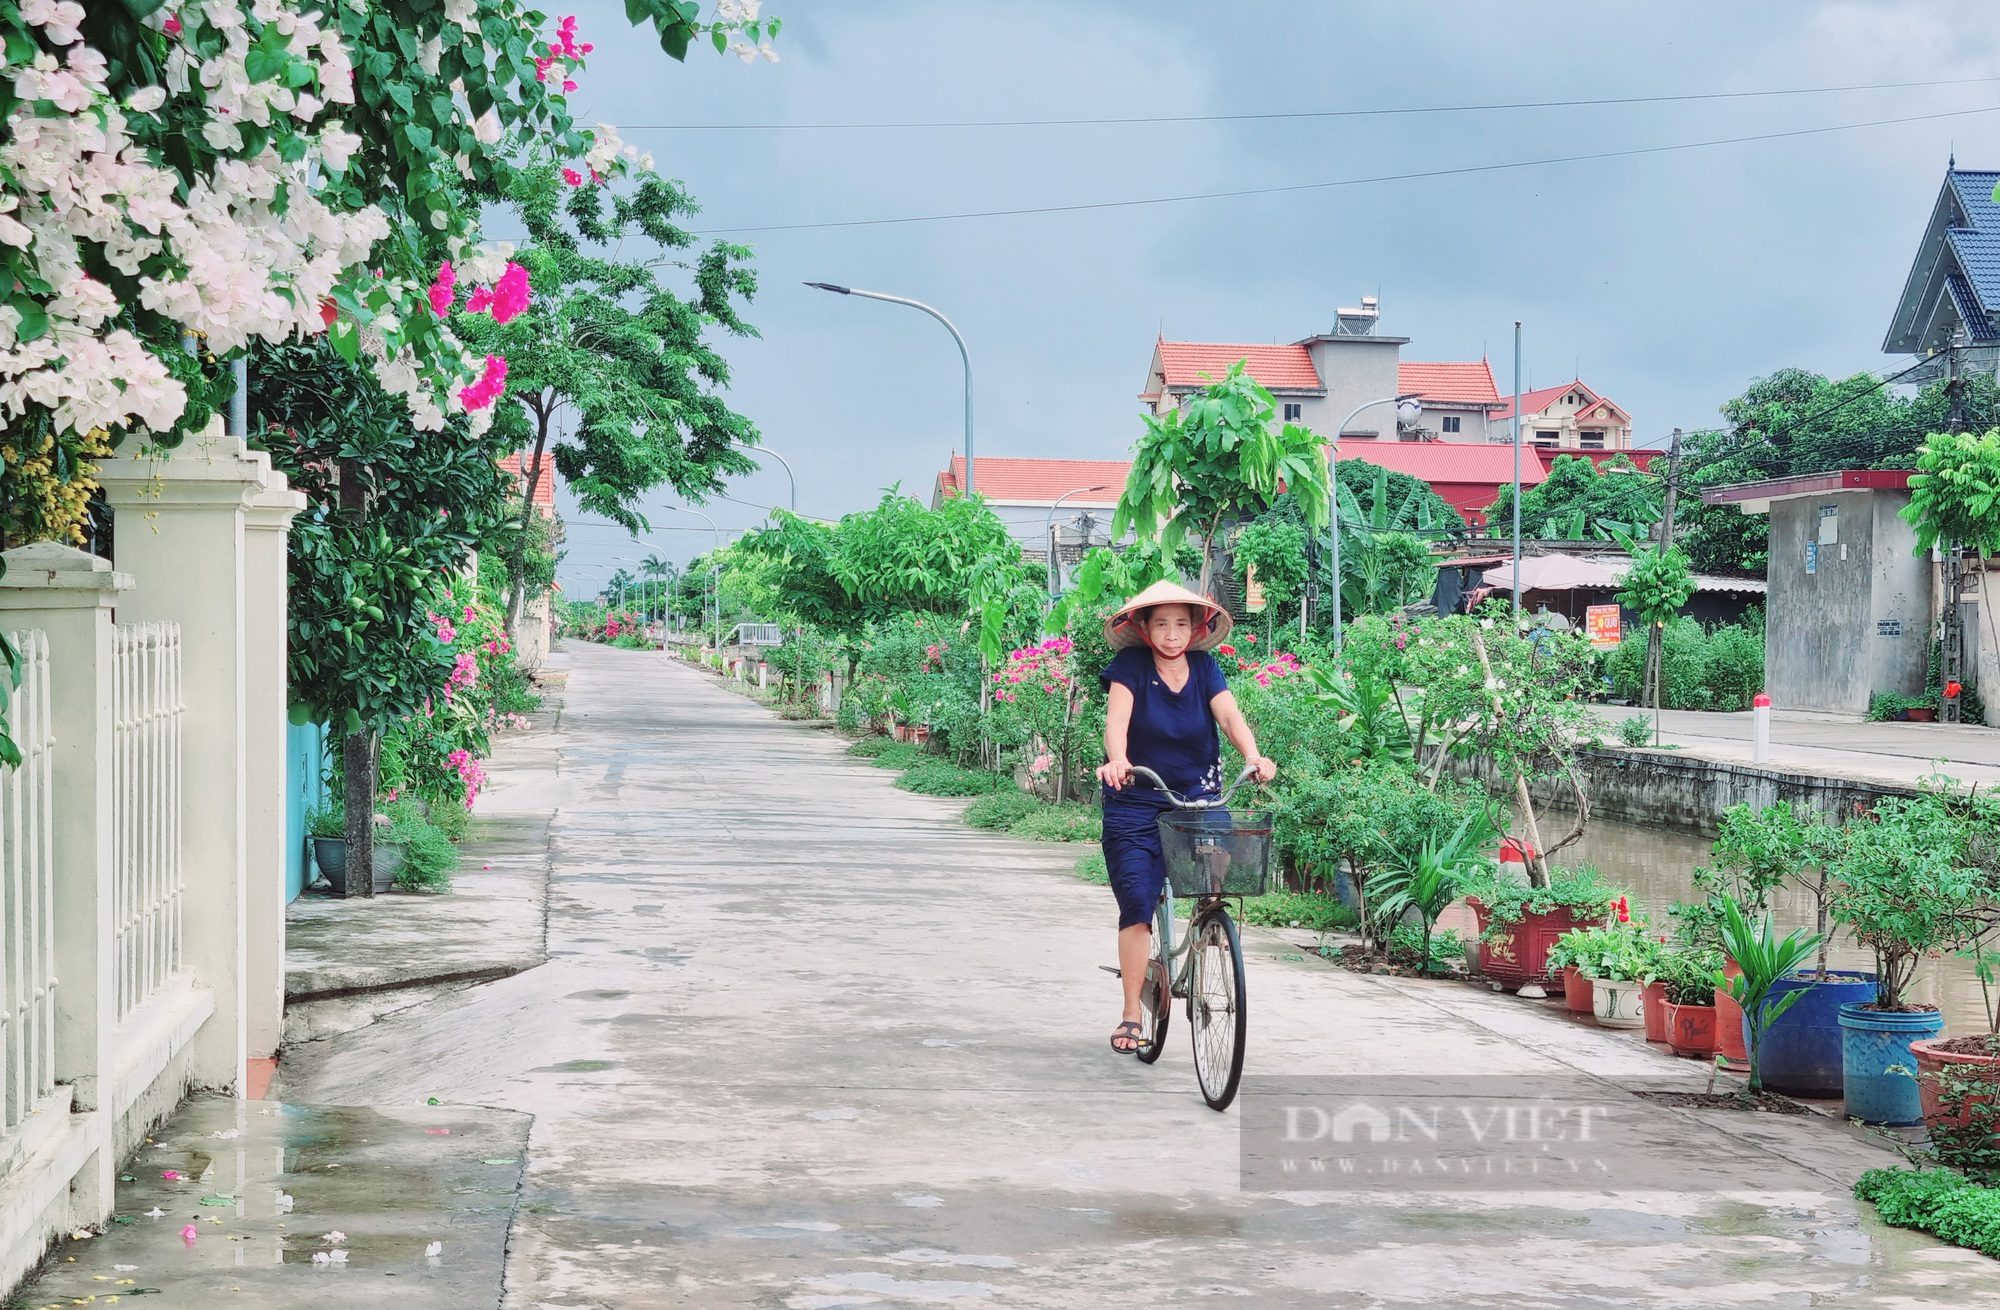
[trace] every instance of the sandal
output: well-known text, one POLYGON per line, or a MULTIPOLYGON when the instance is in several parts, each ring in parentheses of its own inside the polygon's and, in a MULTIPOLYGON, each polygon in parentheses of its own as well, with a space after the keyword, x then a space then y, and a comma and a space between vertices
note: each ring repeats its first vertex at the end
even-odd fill
POLYGON ((1138 1021, 1122 1021, 1110 1038, 1112 1049, 1119 1054, 1138 1054, 1146 1044, 1142 1035, 1143 1031, 1142 1026, 1138 1021), (1121 1041, 1130 1042, 1130 1046, 1120 1045, 1121 1041))

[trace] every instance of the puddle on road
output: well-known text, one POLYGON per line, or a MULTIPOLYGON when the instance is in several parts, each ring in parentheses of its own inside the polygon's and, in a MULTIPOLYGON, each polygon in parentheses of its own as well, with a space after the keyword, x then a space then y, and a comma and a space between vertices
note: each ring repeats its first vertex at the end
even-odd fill
POLYGON ((530 1072, 576 1073, 589 1072, 602 1072, 621 1067, 620 1062, 591 1059, 579 1059, 557 1064, 533 1068, 530 1072))

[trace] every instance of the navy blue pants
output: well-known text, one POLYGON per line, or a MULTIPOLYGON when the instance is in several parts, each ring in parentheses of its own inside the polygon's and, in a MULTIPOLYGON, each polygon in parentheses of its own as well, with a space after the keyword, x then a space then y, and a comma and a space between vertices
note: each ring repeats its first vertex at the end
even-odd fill
POLYGON ((1119 929, 1152 922, 1166 878, 1166 869, 1157 822, 1166 805, 1106 790, 1103 800, 1103 834, 1101 842, 1110 882, 1119 910, 1119 929))

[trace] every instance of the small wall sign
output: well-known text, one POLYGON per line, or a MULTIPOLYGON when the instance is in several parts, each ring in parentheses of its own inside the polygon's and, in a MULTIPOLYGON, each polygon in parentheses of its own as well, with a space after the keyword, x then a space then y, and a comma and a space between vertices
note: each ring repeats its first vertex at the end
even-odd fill
POLYGON ((1824 546, 1838 543, 1838 505, 1826 505, 1819 507, 1819 521, 1818 542, 1824 546))
POLYGON ((1814 541, 1808 541, 1805 545, 1805 573, 1810 574, 1816 574, 1818 559, 1818 543, 1814 541))
POLYGON ((1879 619, 1877 623, 1877 636, 1896 638, 1903 635, 1903 624, 1901 619, 1879 619))

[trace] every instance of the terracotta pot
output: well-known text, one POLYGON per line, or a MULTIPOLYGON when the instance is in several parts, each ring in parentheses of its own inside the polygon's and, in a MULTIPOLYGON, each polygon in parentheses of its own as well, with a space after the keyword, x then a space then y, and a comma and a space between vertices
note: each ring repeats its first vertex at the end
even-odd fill
POLYGON ((1936 710, 1932 707, 1923 707, 1919 708, 1912 708, 1907 711, 1909 721, 1926 723, 1934 721, 1936 710))
MULTIPOLYGON (((1715 994, 1715 1050, 1733 1067, 1747 1067, 1748 1059, 1744 1028, 1745 1021, 1742 1009, 1723 989, 1717 988, 1715 994)), ((1728 978, 1741 977, 1741 969, 1733 960, 1726 959, 1724 972, 1728 978)))
MULTIPOLYGON (((1987 1081, 2000 1085, 2000 1055, 1940 1050, 1946 1039, 1939 1038, 1912 1042, 1909 1049, 1917 1067, 1920 1102, 1924 1121, 1934 1129, 1941 1124, 1962 1128, 1969 1125, 1974 1107, 1992 1102, 1994 1098, 1986 1094, 1970 1094, 1964 1097, 1954 1113, 1947 1116, 1941 1103, 1941 1073, 1948 1066, 1955 1067, 1961 1074, 1981 1076, 1987 1081)), ((1989 1120, 1996 1122, 1995 1138, 2000 1138, 2000 1120, 1989 1120)))
MULTIPOLYGON (((1551 986, 1559 981, 1547 971, 1547 952, 1563 934, 1581 925, 1566 907, 1547 913, 1527 913, 1504 940, 1480 943, 1481 973, 1513 991, 1531 982, 1551 986)), ((1490 923, 1490 913, 1478 899, 1469 897, 1466 902, 1474 910, 1482 937, 1490 923)))
POLYGON ((1668 1004, 1664 1006, 1664 1018, 1668 1044, 1673 1054, 1684 1057, 1706 1059, 1714 1054, 1717 1028, 1717 1009, 1713 1006, 1668 1004))
POLYGON ((1593 997, 1591 981, 1575 965, 1563 968, 1562 977, 1566 1006, 1569 1011, 1577 1013, 1590 1013, 1593 1008, 1593 997))
POLYGON ((1654 981, 1642 986, 1642 995, 1645 1037, 1647 1041, 1663 1043, 1667 1042, 1666 987, 1664 982, 1654 981))

